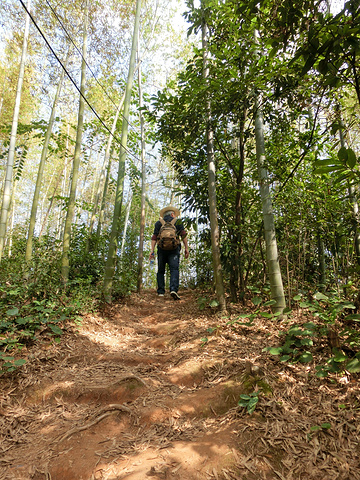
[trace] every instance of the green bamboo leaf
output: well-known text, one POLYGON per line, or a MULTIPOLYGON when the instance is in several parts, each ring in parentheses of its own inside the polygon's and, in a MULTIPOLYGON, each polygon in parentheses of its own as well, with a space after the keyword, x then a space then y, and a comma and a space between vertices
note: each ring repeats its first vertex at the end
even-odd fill
POLYGON ((341 165, 332 165, 328 166, 325 166, 314 169, 314 174, 323 174, 330 173, 336 171, 342 170, 345 168, 341 165))

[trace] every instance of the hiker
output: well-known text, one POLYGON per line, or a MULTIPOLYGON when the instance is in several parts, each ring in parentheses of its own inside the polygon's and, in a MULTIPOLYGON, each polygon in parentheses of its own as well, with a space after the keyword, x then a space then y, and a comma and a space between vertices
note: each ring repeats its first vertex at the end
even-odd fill
POLYGON ((187 233, 182 224, 178 219, 180 213, 179 209, 173 206, 166 206, 160 212, 160 220, 155 223, 154 232, 151 238, 151 247, 150 262, 155 256, 155 246, 158 245, 157 252, 158 269, 157 274, 157 294, 164 297, 165 291, 165 271, 166 263, 168 263, 170 271, 170 294, 174 300, 181 300, 178 294, 179 284, 179 268, 181 244, 182 239, 185 249, 185 258, 189 257, 187 237, 187 233))

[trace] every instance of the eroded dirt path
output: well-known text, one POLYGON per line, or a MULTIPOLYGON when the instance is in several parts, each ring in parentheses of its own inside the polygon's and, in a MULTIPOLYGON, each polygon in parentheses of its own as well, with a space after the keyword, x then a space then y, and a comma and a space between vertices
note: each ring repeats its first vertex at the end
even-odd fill
MULTIPOLYGON (((241 326, 234 329, 227 325, 229 318, 220 318, 210 311, 200 311, 192 291, 182 292, 182 301, 175 302, 169 297, 159 298, 151 290, 140 295, 133 294, 127 301, 99 314, 85 317, 81 325, 65 335, 60 345, 47 344, 28 350, 28 362, 13 379, 3 377, 0 392, 0 480, 149 480, 166 479, 183 480, 230 479, 257 480, 360 479, 360 458, 359 385, 356 379, 344 378, 334 383, 314 377, 305 365, 289 366, 263 352, 264 347, 275 342, 278 329, 270 320, 260 319, 250 327, 241 326), (264 390, 253 416, 237 405, 240 394, 258 389, 264 390), (328 423, 330 428, 311 429, 328 423), (261 369, 254 373, 254 364, 261 369)), ((239 314, 234 308, 231 318, 239 314)))

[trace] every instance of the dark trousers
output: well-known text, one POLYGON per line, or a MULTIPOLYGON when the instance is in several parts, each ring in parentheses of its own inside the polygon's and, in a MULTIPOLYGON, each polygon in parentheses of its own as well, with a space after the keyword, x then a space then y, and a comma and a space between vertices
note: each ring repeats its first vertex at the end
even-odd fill
POLYGON ((165 294, 165 272, 166 264, 170 265, 169 266, 170 274, 170 292, 174 291, 177 292, 179 288, 179 273, 180 251, 180 246, 175 250, 168 251, 158 248, 157 253, 158 264, 157 281, 157 294, 165 294))

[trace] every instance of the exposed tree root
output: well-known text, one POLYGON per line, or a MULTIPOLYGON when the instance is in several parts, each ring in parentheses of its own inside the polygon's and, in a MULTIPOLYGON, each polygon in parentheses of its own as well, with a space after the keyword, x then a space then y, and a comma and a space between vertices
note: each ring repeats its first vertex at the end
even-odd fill
POLYGON ((56 443, 60 443, 74 434, 75 434, 90 428, 100 422, 100 421, 114 413, 116 411, 121 411, 127 413, 132 414, 131 409, 123 405, 119 404, 110 404, 101 411, 102 413, 92 421, 84 425, 79 427, 75 427, 64 434, 57 439, 56 438, 56 443))

